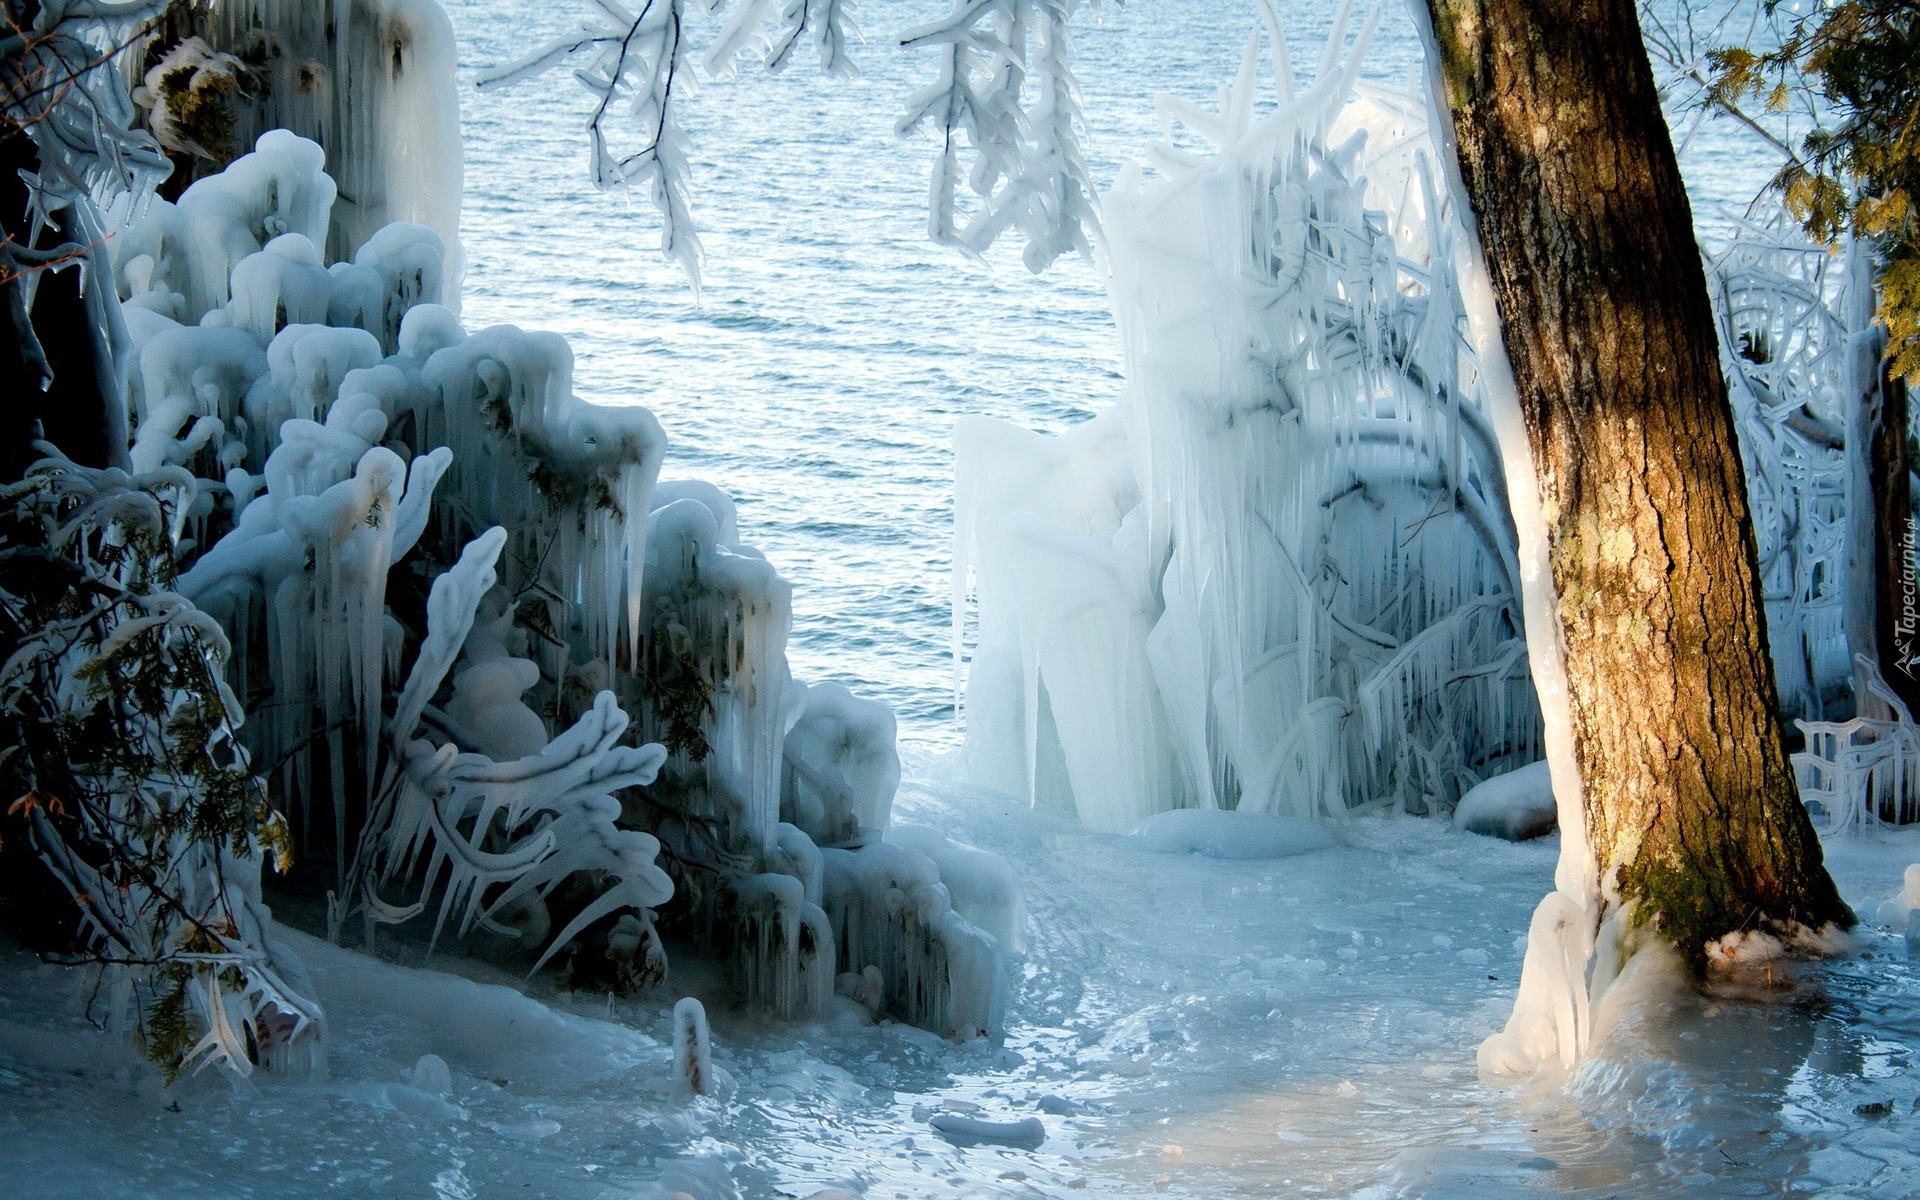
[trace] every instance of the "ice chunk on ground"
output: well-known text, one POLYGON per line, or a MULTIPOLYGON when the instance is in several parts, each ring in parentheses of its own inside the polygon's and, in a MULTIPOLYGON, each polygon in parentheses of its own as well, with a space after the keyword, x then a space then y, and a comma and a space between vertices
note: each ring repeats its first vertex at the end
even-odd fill
POLYGON ((411 1082, 414 1088, 424 1093, 435 1096, 445 1096, 452 1091, 451 1073, 446 1061, 436 1054, 429 1053, 421 1056, 413 1068, 411 1082))
POLYGON ((1046 1140, 1044 1123, 1038 1117, 1029 1117, 1014 1121, 994 1121, 948 1113, 933 1115, 929 1122, 932 1128, 949 1138, 958 1141, 990 1141, 1035 1148, 1046 1140))
POLYGON ((1306 853, 1335 845, 1336 838, 1318 823, 1300 818, 1226 810, 1181 809, 1157 814, 1140 823, 1128 837, 1142 848, 1163 853, 1194 853, 1222 859, 1271 859, 1306 853))
POLYGON ((1525 841, 1551 833, 1557 826, 1557 809, 1547 762, 1541 761, 1481 782, 1463 796, 1455 810, 1454 824, 1462 830, 1512 841, 1525 841))
POLYGON ((1903 875, 1903 886, 1879 906, 1877 915, 1879 923, 1897 929, 1906 928, 1913 912, 1920 911, 1920 862, 1907 866, 1903 875))

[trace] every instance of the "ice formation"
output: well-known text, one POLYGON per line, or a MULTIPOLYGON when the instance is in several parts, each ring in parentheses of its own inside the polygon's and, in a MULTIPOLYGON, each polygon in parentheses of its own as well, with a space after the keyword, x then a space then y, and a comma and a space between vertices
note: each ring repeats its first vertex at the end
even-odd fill
MULTIPOLYGON (((170 31, 187 37, 171 53, 191 52, 197 72, 213 66, 244 81, 221 94, 238 148, 276 130, 289 131, 329 149, 340 194, 319 226, 293 226, 330 260, 344 262, 394 221, 428 226, 444 241, 448 303, 457 304, 461 257, 458 240, 463 171, 452 25, 436 0, 342 0, 326 5, 287 0, 248 0, 190 7, 170 31)), ((169 149, 192 149, 219 164, 224 147, 185 147, 170 132, 175 101, 152 77, 136 98, 148 109, 148 126, 169 149)), ((225 271, 205 281, 212 287, 226 286, 225 271)))
MULTIPOLYGON (((1124 833, 1156 811, 1182 806, 1319 817, 1378 801, 1442 812, 1477 781, 1538 757, 1541 737, 1520 624, 1520 574, 1502 457, 1488 408, 1484 365, 1460 332, 1462 304, 1444 195, 1433 178, 1423 102, 1355 81, 1371 24, 1346 48, 1343 16, 1311 87, 1296 94, 1283 51, 1274 61, 1279 106, 1259 112, 1259 33, 1216 114, 1171 97, 1159 101, 1167 138, 1148 147, 1156 178, 1129 166, 1104 201, 1114 273, 1110 287, 1129 378, 1115 409, 1052 439, 976 418, 957 428, 956 650, 970 583, 979 619, 967 688, 968 760, 974 779, 1043 803, 1071 805, 1090 827, 1124 833), (1175 119, 1214 147, 1207 157, 1173 143, 1175 119)), ((1277 16, 1268 8, 1268 41, 1280 47, 1277 16)))
POLYGON ((1548 764, 1542 761, 1484 781, 1462 797, 1454 812, 1454 824, 1465 831, 1516 841, 1528 840, 1551 832, 1556 828, 1558 817, 1548 764))
POLYGON ((876 841, 857 850, 827 849, 822 852, 825 915, 829 918, 841 978, 862 976, 868 968, 878 969, 885 990, 877 1007, 903 1020, 962 1038, 1001 1033, 1005 993, 1004 956, 998 941, 957 914, 938 868, 927 856, 907 848, 876 841))
POLYGON ((806 688, 805 706, 787 736, 784 751, 786 777, 783 784, 781 816, 822 846, 853 842, 865 831, 887 829, 891 802, 902 772, 894 744, 894 715, 885 705, 857 698, 839 684, 821 683, 806 688))
POLYGON ((1879 924, 1902 930, 1908 929, 1912 913, 1920 910, 1920 862, 1908 866, 1903 873, 1902 886, 1871 913, 1863 913, 1863 918, 1874 920, 1879 924))
POLYGON ((719 1086, 711 1059, 711 1035, 704 1007, 697 998, 688 997, 680 1000, 673 1009, 674 1045, 673 1073, 675 1078, 696 1095, 709 1095, 719 1091, 719 1086))
POLYGON ((1047 1138, 1044 1124, 1039 1117, 1028 1117, 1010 1121, 998 1121, 944 1112, 933 1115, 929 1120, 929 1126, 947 1137, 965 1142, 993 1142, 1032 1148, 1040 1146, 1047 1138))
POLYGON ((343 246, 321 147, 285 131, 269 131, 227 169, 130 219, 120 242, 122 300, 134 319, 134 455, 143 466, 201 478, 175 524, 184 541, 179 589, 231 632, 228 683, 260 715, 243 730, 254 761, 267 765, 302 842, 333 854, 330 931, 338 940, 357 919, 370 945, 379 929, 431 914, 433 933, 540 967, 564 953, 570 972, 637 989, 665 982, 669 941, 696 941, 727 959, 745 1000, 789 1019, 825 1013, 841 973, 881 975, 872 1008, 965 1037, 999 1030, 1002 938, 1017 944, 1025 914, 1006 866, 982 852, 928 843, 931 855, 883 843, 900 771, 892 712, 835 684, 794 681, 786 661, 792 590, 763 555, 742 542, 732 500, 704 481, 657 482, 666 436, 646 408, 591 405, 572 394, 572 353, 561 337, 504 326, 468 333, 451 310, 445 239, 426 225, 393 222, 343 246), (953 905, 935 857, 950 871, 963 903, 953 905))
POLYGON ((1007 862, 1002 857, 950 839, 932 827, 908 824, 891 827, 888 838, 891 843, 921 853, 934 863, 947 890, 954 910, 979 929, 993 936, 1007 955, 1019 955, 1025 951, 1026 904, 1023 887, 1007 862))
POLYGON ((931 239, 981 256, 1009 228, 1018 230, 1025 242, 1023 261, 1036 274, 1065 252, 1091 253, 1090 238, 1098 227, 1094 187, 1083 154, 1084 122, 1071 61, 1071 21, 1080 0, 961 0, 942 18, 900 33, 899 46, 937 54, 936 78, 915 92, 895 127, 902 134, 926 128, 941 146, 931 178, 928 230, 931 239), (962 202, 962 187, 975 193, 977 210, 967 213, 962 202), (975 161, 963 167, 963 149, 972 153, 975 161))

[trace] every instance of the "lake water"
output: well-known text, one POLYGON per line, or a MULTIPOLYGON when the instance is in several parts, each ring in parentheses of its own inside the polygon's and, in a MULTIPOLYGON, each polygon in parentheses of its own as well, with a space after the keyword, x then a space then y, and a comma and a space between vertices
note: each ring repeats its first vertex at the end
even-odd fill
MULTIPOLYGON (((861 79, 827 81, 806 55, 782 77, 752 66, 697 96, 683 118, 694 144, 694 204, 707 256, 701 299, 658 253, 658 223, 645 199, 596 193, 586 176, 585 95, 563 73, 493 94, 462 86, 467 168, 463 238, 469 262, 463 314, 470 328, 507 321, 568 336, 577 356, 576 390, 590 401, 649 405, 670 435, 667 477, 695 475, 717 482, 739 501, 742 536, 763 550, 795 588, 792 668, 803 680, 837 679, 896 708, 904 736, 936 748, 954 739, 948 635, 953 423, 961 414, 989 414, 1041 429, 1060 429, 1110 402, 1118 387, 1118 347, 1100 276, 1085 260, 1065 259, 1036 279, 1010 250, 981 265, 927 241, 925 211, 932 142, 895 137, 893 119, 932 63, 894 48, 893 34, 943 11, 934 4, 873 0, 856 12, 868 40, 856 53, 861 79)), ((1151 96, 1162 89, 1205 101, 1235 69, 1255 8, 1222 0, 1167 0, 1119 6, 1080 26, 1078 66, 1093 136, 1091 168, 1102 187, 1157 128, 1151 96)), ((576 6, 452 0, 463 80, 569 28, 576 6)), ((1367 73, 1404 84, 1418 54, 1404 11, 1388 5, 1367 73)), ((1293 59, 1311 70, 1335 9, 1321 1, 1288 10, 1293 59)))

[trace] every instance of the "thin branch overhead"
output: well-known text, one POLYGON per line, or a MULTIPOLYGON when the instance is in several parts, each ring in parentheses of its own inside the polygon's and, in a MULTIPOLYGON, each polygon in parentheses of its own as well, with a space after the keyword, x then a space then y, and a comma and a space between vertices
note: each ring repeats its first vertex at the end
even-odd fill
MULTIPOLYGON (((1071 64, 1070 21, 1082 0, 960 0, 945 18, 900 35, 901 49, 935 49, 940 61, 935 79, 912 96, 896 128, 902 135, 929 128, 940 141, 930 196, 929 232, 933 240, 979 257, 1008 229, 1021 235, 1027 267, 1037 273, 1066 251, 1090 254, 1098 233, 1097 204, 1084 156, 1085 122, 1071 64)), ((576 29, 519 60, 483 73, 477 83, 484 90, 509 86, 573 63, 573 76, 596 101, 587 123, 593 180, 602 189, 646 188, 661 219, 662 255, 681 266, 698 289, 701 249, 692 214, 688 139, 680 123, 681 104, 696 84, 689 40, 687 0, 646 0, 634 10, 615 0, 592 0, 594 11, 576 29)), ((847 48, 858 33, 851 21, 852 0, 735 0, 698 64, 707 79, 727 79, 749 55, 776 73, 788 67, 802 42, 813 42, 824 74, 841 79, 858 74, 847 48)), ((719 14, 724 1, 695 12, 719 14)))
POLYGON ((1026 242, 1024 261, 1037 274, 1066 251, 1090 254, 1099 229, 1096 195, 1084 157, 1085 121, 1071 64, 1072 41, 1069 24, 1080 0, 959 0, 946 18, 902 33, 900 47, 935 51, 939 64, 935 80, 913 95, 896 128, 902 134, 929 128, 942 142, 930 188, 929 236, 979 257, 1008 229, 1017 229, 1026 242), (969 207, 963 192, 971 192, 978 202, 969 207))

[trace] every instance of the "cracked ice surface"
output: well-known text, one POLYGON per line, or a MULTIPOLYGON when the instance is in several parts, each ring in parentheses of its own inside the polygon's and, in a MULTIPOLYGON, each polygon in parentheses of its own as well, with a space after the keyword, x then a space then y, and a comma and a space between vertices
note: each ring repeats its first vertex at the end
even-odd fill
MULTIPOLYGON (((163 1091, 155 1074, 76 1018, 85 981, 11 948, 0 959, 0 1168, 16 1196, 241 1196, 807 1196, 830 1185, 869 1199, 992 1196, 1426 1196, 1911 1195, 1920 1184, 1915 1140, 1920 971, 1895 933, 1864 929, 1860 954, 1807 970, 1803 989, 1756 1000, 1686 998, 1649 990, 1573 1086, 1493 1091, 1475 1077, 1474 1048, 1503 1019, 1515 987, 1526 919, 1553 871, 1553 839, 1513 846, 1414 818, 1363 818, 1335 827, 1337 846, 1285 859, 1242 861, 1154 853, 976 790, 926 781, 924 765, 900 796, 899 811, 1008 856, 1028 889, 1030 948, 1016 972, 1005 1044, 956 1044, 844 1010, 823 1024, 787 1025, 740 1012, 709 991, 716 1064, 734 1086, 695 1098, 672 1080, 672 995, 639 1001, 532 990, 472 960, 439 959, 430 974, 301 940, 332 1028, 331 1075, 320 1083, 272 1076, 249 1098, 206 1076, 163 1091), (942 1137, 930 1121, 963 1130, 1039 1117, 1047 1140, 942 1137)), ((1920 851, 1920 832, 1835 843, 1831 853, 1844 893, 1859 902, 1891 893, 1920 851)))

